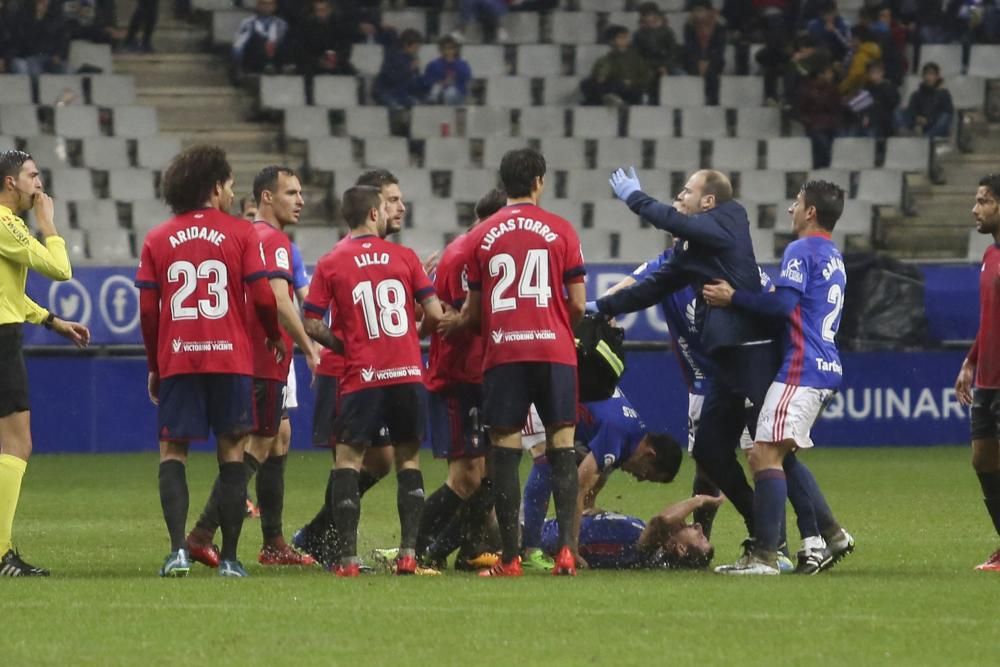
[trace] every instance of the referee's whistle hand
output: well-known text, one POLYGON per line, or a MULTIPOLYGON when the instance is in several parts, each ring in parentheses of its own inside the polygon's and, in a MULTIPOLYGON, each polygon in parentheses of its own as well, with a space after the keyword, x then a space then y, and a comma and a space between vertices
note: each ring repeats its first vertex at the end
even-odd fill
POLYGON ((55 235, 54 218, 54 203, 51 197, 44 192, 36 192, 33 197, 33 204, 32 208, 40 231, 45 235, 55 235))

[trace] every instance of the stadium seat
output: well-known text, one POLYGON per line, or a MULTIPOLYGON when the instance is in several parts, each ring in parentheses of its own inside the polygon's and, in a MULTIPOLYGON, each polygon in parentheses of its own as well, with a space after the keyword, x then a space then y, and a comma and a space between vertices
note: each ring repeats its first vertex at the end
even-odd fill
POLYGON ((693 76, 662 76, 660 80, 660 106, 675 107, 688 107, 705 108, 704 90, 705 84, 701 77, 693 76))
POLYGON ((284 110, 284 136, 297 139, 306 139, 312 137, 330 136, 329 109, 319 107, 289 107, 284 110))
POLYGON ((566 113, 563 107, 529 107, 520 110, 519 130, 522 137, 561 137, 566 136, 566 113))
POLYGON ((631 137, 657 139, 665 136, 669 137, 674 135, 674 120, 675 110, 671 108, 652 106, 630 106, 628 112, 628 128, 627 135, 631 137))
MULTIPOLYGON (((425 230, 418 228, 410 228, 390 237, 389 240, 412 249, 417 255, 422 260, 434 253, 440 252, 446 246, 446 234, 439 230, 425 230)), ((447 230, 449 235, 456 236, 464 230, 456 226, 454 230, 447 230)))
MULTIPOLYGON (((362 75, 373 76, 377 75, 380 70, 384 57, 384 50, 382 46, 378 44, 357 44, 353 46, 350 62, 358 71, 362 75)), ((479 76, 475 69, 473 71, 474 76, 479 76)))
POLYGON ((413 227, 423 231, 458 232, 463 231, 458 223, 458 214, 454 199, 448 199, 432 198, 413 201, 409 204, 409 215, 413 227))
POLYGON ((697 138, 719 138, 728 136, 728 129, 725 109, 720 107, 706 107, 702 108, 687 108, 681 109, 681 136, 697 138))
POLYGON ((578 5, 580 10, 594 12, 609 12, 624 11, 626 6, 626 0, 578 0, 578 5))
POLYGON ((872 203, 854 199, 849 199, 844 201, 844 210, 835 228, 835 234, 857 234, 870 235, 873 227, 873 210, 872 203))
POLYGON ((937 63, 940 68, 941 74, 947 81, 950 77, 960 75, 962 71, 962 44, 956 43, 952 44, 923 44, 920 49, 920 67, 929 62, 937 63))
POLYGON ((620 231, 624 234, 629 234, 640 229, 638 216, 633 213, 624 203, 616 199, 608 199, 593 202, 593 214, 592 218, 593 228, 611 231, 620 231))
POLYGON ((629 229, 618 232, 618 250, 616 258, 633 263, 644 261, 663 252, 668 244, 668 236, 665 232, 652 228, 641 228, 637 229, 629 229))
POLYGON ((353 137, 385 137, 389 135, 389 119, 388 110, 383 107, 351 107, 344 110, 345 128, 347 135, 353 137))
POLYGON ((532 106, 531 79, 523 76, 495 76, 486 79, 486 95, 485 102, 487 107, 496 108, 511 108, 532 106))
POLYGON ((556 169, 582 169, 587 166, 585 146, 585 140, 572 137, 543 137, 540 141, 540 149, 546 160, 548 167, 556 169))
POLYGON ((0 90, 4 90, 3 99, 3 105, 30 105, 34 102, 32 92, 31 77, 24 75, 0 74, 0 90))
POLYGON ((155 170, 164 170, 169 163, 181 150, 181 142, 178 137, 160 135, 156 136, 140 137, 137 141, 137 166, 155 170))
POLYGON ((89 255, 92 260, 107 264, 126 263, 131 264, 134 259, 131 247, 130 233, 123 229, 95 229, 88 232, 88 239, 89 255))
POLYGON ((63 227, 59 232, 65 242, 66 247, 71 263, 75 264, 87 261, 86 248, 86 233, 80 229, 70 229, 63 227))
POLYGON ((719 102, 720 107, 741 108, 761 106, 764 100, 763 85, 763 78, 755 76, 732 76, 722 75, 720 79, 719 102))
POLYGON ((106 107, 131 106, 136 104, 136 95, 134 77, 127 75, 101 75, 89 77, 90 85, 90 103, 97 106, 106 107))
POLYGON ((66 201, 82 201, 94 199, 93 185, 90 170, 78 168, 52 168, 50 172, 50 178, 46 189, 52 194, 66 201))
POLYGON ((46 168, 71 166, 69 153, 66 139, 60 136, 45 135, 26 138, 25 150, 32 155, 37 164, 46 168))
POLYGON ((573 111, 573 136, 587 138, 606 138, 619 136, 619 112, 618 108, 596 107, 575 107, 573 111))
POLYGON ((117 209, 117 205, 113 200, 104 199, 102 200, 95 200, 75 202, 76 220, 78 228, 90 230, 95 229, 120 229, 117 209))
POLYGON ((402 168, 392 170, 402 185, 403 197, 406 202, 419 199, 428 199, 434 196, 431 185, 431 173, 425 169, 417 168, 402 168))
MULTIPOLYGON (((582 212, 582 208, 580 203, 570 199, 556 199, 551 197, 547 197, 544 202, 544 209, 563 218, 572 224, 581 235, 585 230, 581 230, 582 212)), ((585 252, 585 258, 588 262, 592 260, 585 252)))
MULTIPOLYGON (((54 214, 53 219, 57 227, 61 230, 67 229, 71 220, 69 205, 69 200, 65 199, 60 196, 53 196, 54 214)), ((37 220, 35 219, 33 211, 30 210, 25 213, 25 221, 29 222, 30 226, 37 227, 37 220)), ((48 182, 43 182, 48 193, 53 194, 48 182)))
MULTIPOLYGON (((300 76, 274 75, 260 76, 259 85, 259 97, 261 107, 265 109, 282 109, 290 107, 301 107, 306 106, 306 98, 304 78, 300 76)), ((322 77, 318 77, 315 81, 319 81, 322 77)))
POLYGON ((91 169, 106 170, 126 168, 130 166, 127 140, 122 138, 98 136, 83 139, 83 164, 91 169))
POLYGON ((475 203, 484 195, 491 190, 499 186, 499 175, 495 168, 488 168, 484 169, 456 169, 451 172, 451 181, 450 198, 457 201, 475 203))
POLYGON ((211 12, 212 31, 212 40, 213 46, 220 47, 231 47, 238 29, 243 20, 253 16, 253 12, 242 9, 230 9, 228 10, 216 10, 211 12))
POLYGON ((16 143, 13 137, 5 136, 0 136, 0 151, 14 150, 16 147, 16 143))
POLYGON ((605 44, 582 44, 575 47, 574 60, 574 72, 578 81, 590 76, 597 60, 609 52, 609 47, 605 44))
POLYGON ((156 199, 136 200, 131 202, 131 216, 132 226, 136 233, 136 240, 140 241, 145 237, 145 232, 171 218, 173 214, 167 205, 161 201, 156 199), (143 234, 139 235, 139 230, 145 230, 143 234))
POLYGON ((426 35, 428 31, 426 16, 426 11, 421 9, 395 9, 393 10, 388 10, 382 13, 382 24, 388 26, 395 28, 398 33, 402 33, 405 29, 412 29, 421 33, 421 35, 426 35))
POLYGON ((348 138, 332 137, 315 137, 308 140, 307 161, 311 168, 322 171, 332 171, 337 168, 352 166, 356 164, 354 157, 352 141, 348 138))
POLYGON ((465 127, 465 136, 475 138, 484 138, 490 136, 511 136, 511 111, 502 105, 488 105, 483 107, 470 107, 466 108, 465 127))
MULTIPOLYGON (((980 110, 984 108, 986 93, 986 79, 979 76, 958 76, 946 81, 946 85, 952 96, 953 104, 956 109, 971 109, 980 110)), ((999 74, 995 73, 992 78, 996 78, 999 74)))
POLYGON ((509 68, 506 62, 503 47, 498 45, 471 44, 462 46, 461 57, 466 60, 469 64, 473 77, 478 78, 489 78, 497 76, 506 76, 509 72, 509 68))
POLYGON ((750 233, 756 259, 758 263, 770 263, 777 260, 774 247, 774 229, 763 229, 753 224, 750 228, 750 233))
POLYGON ((417 138, 438 137, 444 135, 443 126, 447 126, 450 134, 457 134, 457 125, 455 108, 438 106, 418 106, 413 108, 411 112, 410 137, 417 138))
POLYGON ((332 227, 322 227, 297 225, 294 232, 294 241, 302 252, 304 263, 313 264, 333 248, 340 238, 336 229, 332 227))
POLYGON ((580 101, 580 79, 575 76, 560 76, 549 76, 543 78, 542 101, 544 105, 556 106, 575 105, 580 101))
POLYGON ((359 105, 358 92, 358 79, 353 76, 318 76, 313 79, 313 104, 318 107, 339 108, 352 107, 359 105))
POLYGON ((114 109, 113 117, 114 131, 115 136, 137 139, 157 135, 159 131, 158 115, 156 107, 136 106, 121 106, 114 109))
POLYGON ((1000 78, 1000 46, 987 44, 974 44, 971 48, 967 75, 991 79, 1000 78))
POLYGON ((702 163, 701 156, 701 146, 699 140, 690 138, 668 138, 657 139, 655 146, 655 155, 654 164, 656 168, 676 171, 691 172, 700 168, 702 163))
POLYGON ((501 17, 500 24, 508 33, 510 43, 521 45, 526 44, 535 44, 541 41, 540 36, 539 12, 511 12, 501 17))
MULTIPOLYGON (((497 169, 504 154, 509 151, 524 148, 528 145, 527 139, 518 137, 486 137, 483 144, 482 163, 484 167, 488 168, 497 169)), ((552 166, 551 156, 543 150, 548 165, 552 166)))
POLYGON ((111 46, 107 44, 101 44, 80 40, 72 40, 69 45, 68 68, 70 72, 79 72, 82 67, 96 68, 109 75, 113 69, 113 63, 111 46))
POLYGON ((597 14, 591 11, 555 11, 550 14, 551 36, 551 42, 558 44, 593 44, 599 41, 597 14))
POLYGON ((596 201, 613 197, 607 170, 588 170, 578 169, 576 170, 568 170, 566 174, 566 198, 578 201, 596 201))
POLYGON ((781 135, 781 113, 779 109, 771 107, 749 107, 745 108, 738 108, 736 114, 736 137, 765 139, 781 135))
POLYGON ((902 203, 904 185, 902 172, 889 169, 873 169, 860 171, 859 175, 857 192, 854 198, 858 200, 878 205, 885 205, 898 206, 902 203))
POLYGON ((725 172, 734 171, 753 170, 758 168, 758 141, 754 139, 721 138, 714 140, 711 163, 713 168, 725 172))
POLYGON ((834 183, 843 189, 845 193, 845 197, 849 197, 852 191, 851 180, 851 172, 844 170, 822 169, 810 171, 808 175, 808 180, 822 180, 834 183))
POLYGON ((595 167, 600 168, 608 168, 626 166, 632 166, 641 167, 643 163, 643 152, 642 141, 637 138, 598 138, 597 147, 597 157, 595 167))
POLYGON ((542 44, 525 44, 517 47, 516 65, 518 76, 537 77, 562 74, 562 58, 561 49, 558 45, 542 44))
POLYGON ((795 171, 807 171, 812 169, 812 155, 810 141, 804 137, 781 137, 767 139, 767 168, 776 170, 795 171))
POLYGON ((405 137, 370 137, 365 140, 364 164, 369 167, 376 167, 389 168, 410 166, 409 142, 405 137))
MULTIPOLYGON (((645 169, 639 172, 644 192, 662 202, 671 202, 675 196, 673 178, 676 170, 668 169, 645 169)), ((696 166, 691 172, 697 170, 696 166)))
MULTIPOLYGON (((335 199, 339 198, 345 190, 354 185, 359 177, 368 170, 367 168, 355 166, 339 167, 333 170, 333 181, 331 191, 335 199)), ((404 194, 405 200, 410 198, 409 186, 404 194)), ((398 170, 393 170, 393 174, 398 174, 398 170)))
POLYGON ((41 106, 55 106, 63 98, 64 94, 69 94, 75 98, 72 102, 79 104, 84 104, 83 79, 80 75, 42 74, 38 79, 38 101, 41 106))
POLYGON ((968 262, 973 262, 978 264, 983 261, 984 254, 988 248, 995 244, 992 235, 979 233, 974 227, 968 231, 968 242, 966 258, 968 262))
POLYGON ((88 106, 64 106, 55 108, 55 133, 66 138, 74 139, 100 136, 100 129, 97 108, 88 106))
POLYGON ((24 138, 38 136, 40 132, 37 107, 29 105, 15 105, 7 106, 0 106, 0 132, 6 135, 24 138))
POLYGON ((781 171, 761 170, 749 170, 740 172, 738 199, 744 202, 770 202, 778 198, 783 198, 787 196, 785 173, 781 171))
POLYGON ((925 173, 928 171, 930 156, 930 143, 926 138, 914 137, 891 137, 887 139, 884 168, 904 171, 925 173))
POLYGON ((424 145, 424 158, 423 167, 429 169, 442 169, 463 168, 471 166, 469 144, 467 139, 458 137, 438 138, 431 137, 426 139, 424 145))
POLYGON ((579 232, 582 252, 587 263, 607 261, 615 259, 611 253, 611 233, 605 230, 589 229, 581 229, 579 232))
POLYGON ((110 198, 119 201, 131 201, 156 198, 154 186, 154 176, 152 171, 143 169, 122 168, 109 171, 109 192, 110 198))
POLYGON ((830 167, 836 169, 846 169, 851 170, 872 169, 875 165, 875 140, 870 138, 841 137, 834 140, 830 167))

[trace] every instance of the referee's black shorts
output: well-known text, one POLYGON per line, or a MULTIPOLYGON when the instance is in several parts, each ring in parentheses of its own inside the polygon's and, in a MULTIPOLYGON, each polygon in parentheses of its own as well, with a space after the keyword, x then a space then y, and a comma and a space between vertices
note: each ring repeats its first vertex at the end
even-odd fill
POLYGON ((0 419, 16 412, 29 411, 29 402, 27 373, 22 351, 23 344, 22 327, 21 323, 14 323, 0 325, 0 419))

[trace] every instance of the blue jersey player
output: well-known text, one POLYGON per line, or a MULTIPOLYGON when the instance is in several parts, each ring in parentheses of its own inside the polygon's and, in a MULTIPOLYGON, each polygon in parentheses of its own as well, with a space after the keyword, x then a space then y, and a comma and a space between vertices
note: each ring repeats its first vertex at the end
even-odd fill
MULTIPOLYGON (((844 261, 830 234, 842 212, 844 193, 837 185, 823 181, 806 182, 789 210, 796 239, 786 249, 773 294, 751 294, 722 283, 704 286, 704 296, 712 306, 731 306, 759 314, 784 317, 783 362, 767 393, 760 414, 753 447, 749 459, 755 482, 755 538, 753 552, 733 565, 718 569, 729 574, 779 574, 776 561, 779 542, 779 527, 789 490, 782 461, 795 450, 811 448, 810 428, 841 383, 843 373, 835 338, 841 320, 846 284, 844 261)), ((822 522, 826 544, 803 544, 798 571, 805 573, 819 572, 853 549, 853 539, 833 520, 818 488, 808 490, 818 515, 829 516, 822 522)))

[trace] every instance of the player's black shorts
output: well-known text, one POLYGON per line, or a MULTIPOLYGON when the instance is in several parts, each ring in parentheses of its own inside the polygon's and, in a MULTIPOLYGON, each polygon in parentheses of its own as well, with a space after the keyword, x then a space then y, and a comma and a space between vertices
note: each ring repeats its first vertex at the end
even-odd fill
POLYGON ((422 383, 405 383, 364 389, 341 396, 334 426, 336 442, 359 446, 378 446, 386 437, 389 444, 394 443, 422 440, 427 417, 427 393, 422 383))
POLYGON ((450 460, 474 458, 486 456, 487 442, 480 421, 482 386, 477 384, 459 384, 438 392, 429 392, 429 407, 432 448, 436 458, 444 458, 450 460))
POLYGON ((211 430, 215 435, 241 435, 253 431, 256 426, 253 380, 250 376, 231 374, 206 374, 179 374, 161 380, 158 415, 159 437, 161 441, 186 441, 207 439, 211 430))
POLYGON ((334 432, 334 422, 337 415, 337 408, 339 381, 337 377, 321 375, 316 375, 314 383, 314 395, 315 399, 312 426, 312 445, 319 447, 330 447, 334 444, 333 440, 334 432))
POLYGON ((577 369, 570 365, 542 362, 520 362, 500 365, 487 370, 484 375, 483 392, 483 423, 489 427, 514 430, 520 430, 526 421, 530 406, 533 402, 543 424, 548 427, 575 425, 577 414, 577 369))
POLYGON ((18 323, 0 325, 0 417, 5 417, 16 412, 21 412, 29 410, 29 402, 27 373, 22 350, 22 325, 18 323))
POLYGON ((989 389, 973 388, 973 399, 970 412, 971 436, 973 440, 995 439, 1000 437, 1000 389, 989 389))
POLYGON ((253 384, 254 388, 254 398, 257 421, 257 426, 253 434, 263 437, 273 437, 277 435, 282 417, 286 414, 284 408, 284 396, 285 382, 269 379, 254 378, 253 384))

